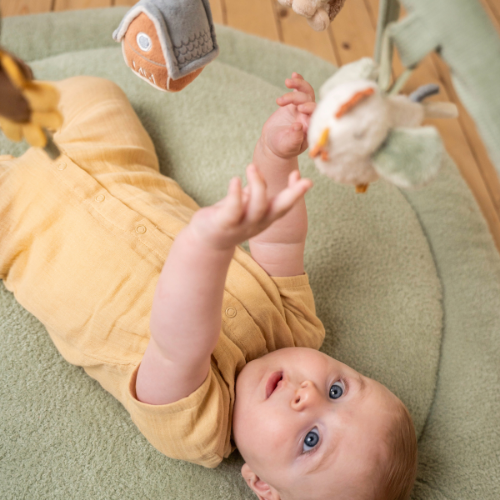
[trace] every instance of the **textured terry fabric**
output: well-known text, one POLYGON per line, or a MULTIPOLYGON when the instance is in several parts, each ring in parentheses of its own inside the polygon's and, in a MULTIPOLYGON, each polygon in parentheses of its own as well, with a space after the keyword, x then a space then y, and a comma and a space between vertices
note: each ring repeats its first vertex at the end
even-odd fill
POLYGON ((178 184, 160 173, 153 145, 121 89, 110 81, 89 77, 77 77, 57 83, 61 94, 60 107, 65 123, 54 137, 64 154, 54 163, 40 150, 32 149, 20 158, 0 164, 0 276, 17 301, 45 325, 59 351, 68 362, 80 366, 123 404, 140 430, 158 450, 170 457, 214 467, 233 450, 230 440, 235 378, 246 362, 279 348, 298 346, 320 348, 325 329, 317 318, 307 275, 272 280, 244 249, 237 249, 229 269, 224 293, 222 332, 212 356, 211 370, 205 382, 190 396, 172 404, 155 406, 138 402, 135 393, 135 376, 150 337, 149 321, 155 286, 173 240, 198 208, 197 204, 181 190, 178 184))
MULTIPOLYGON (((475 200, 449 157, 435 181, 419 191, 401 191, 378 181, 363 197, 318 175, 307 156, 300 157, 301 172, 314 180, 314 190, 306 196, 309 216, 309 231, 305 259, 318 313, 328 333, 321 350, 386 384, 409 406, 419 434, 420 468, 414 500, 497 500, 500 496, 498 451, 500 447, 498 431, 500 367, 500 258, 475 200), (444 319, 441 324, 441 284, 444 319)), ((239 473, 243 460, 234 453, 213 470, 170 459, 153 449, 135 427, 122 405, 78 369, 62 360, 39 321, 15 301, 11 293, 0 287, 0 382, 0 435, 0 485, 3 498, 119 499, 162 498, 185 500, 254 499, 239 473)), ((123 88, 154 143, 162 172, 178 181, 199 205, 211 204, 224 195, 230 177, 243 174, 264 121, 276 107, 274 99, 287 90, 282 81, 296 70, 312 83, 316 92, 336 68, 306 52, 218 26, 217 37, 222 51, 196 81, 176 96, 164 96, 129 73, 110 35, 128 9, 116 8, 10 18, 3 21, 2 40, 12 51, 30 61, 38 79, 60 79, 80 73, 111 78, 123 88)), ((10 143, 0 137, 0 153, 21 154, 28 146, 10 143)))

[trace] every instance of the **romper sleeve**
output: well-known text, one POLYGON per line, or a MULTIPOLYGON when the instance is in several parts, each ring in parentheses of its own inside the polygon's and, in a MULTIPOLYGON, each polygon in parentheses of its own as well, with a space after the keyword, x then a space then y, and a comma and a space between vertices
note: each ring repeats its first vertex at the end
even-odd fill
POLYGON ((313 294, 309 283, 309 279, 307 273, 302 275, 289 277, 271 277, 278 289, 283 304, 286 321, 292 333, 295 345, 295 347, 307 347, 317 349, 321 348, 325 335, 325 330, 321 321, 316 315, 316 311, 313 294))
POLYGON ((138 365, 130 376, 126 405, 133 421, 141 432, 156 449, 171 458, 187 461, 210 468, 215 468, 231 451, 230 441, 229 408, 230 402, 229 389, 218 372, 212 367, 204 383, 195 391, 187 397, 173 403, 162 405, 151 405, 140 402, 137 398, 135 389, 137 373, 138 365))

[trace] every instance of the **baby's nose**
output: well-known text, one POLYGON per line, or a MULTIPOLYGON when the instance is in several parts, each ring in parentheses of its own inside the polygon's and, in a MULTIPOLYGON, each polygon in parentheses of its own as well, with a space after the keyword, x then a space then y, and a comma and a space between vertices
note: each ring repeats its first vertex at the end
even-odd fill
POLYGON ((298 411, 301 411, 315 404, 318 400, 319 396, 319 392, 313 382, 309 381, 305 381, 300 384, 298 389, 296 390, 291 402, 292 408, 298 411))

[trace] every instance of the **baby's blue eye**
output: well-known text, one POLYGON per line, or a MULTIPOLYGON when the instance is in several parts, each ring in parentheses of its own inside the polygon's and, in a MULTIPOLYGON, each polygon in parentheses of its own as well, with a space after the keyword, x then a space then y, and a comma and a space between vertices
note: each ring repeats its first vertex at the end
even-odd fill
POLYGON ((336 399, 340 398, 343 394, 344 390, 342 385, 339 381, 331 386, 329 393, 329 397, 332 399, 336 399))
POLYGON ((319 434, 316 428, 314 428, 307 434, 304 440, 303 448, 303 452, 307 452, 311 450, 318 444, 319 440, 319 434))

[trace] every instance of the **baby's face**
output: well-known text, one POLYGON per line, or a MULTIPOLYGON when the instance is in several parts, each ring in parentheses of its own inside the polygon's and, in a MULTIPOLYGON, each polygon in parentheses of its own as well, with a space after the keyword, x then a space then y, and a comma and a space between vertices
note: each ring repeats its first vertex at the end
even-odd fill
POLYGON ((384 438, 392 422, 391 417, 400 401, 381 384, 360 374, 346 365, 316 350, 305 348, 288 348, 278 350, 247 364, 237 379, 233 424, 233 432, 236 443, 247 464, 259 478, 279 491, 291 491, 290 495, 310 499, 331 496, 337 491, 335 498, 349 498, 351 493, 362 488, 370 491, 370 480, 378 469, 377 465, 385 461, 384 438), (361 476, 365 484, 360 484, 361 476))

